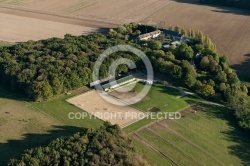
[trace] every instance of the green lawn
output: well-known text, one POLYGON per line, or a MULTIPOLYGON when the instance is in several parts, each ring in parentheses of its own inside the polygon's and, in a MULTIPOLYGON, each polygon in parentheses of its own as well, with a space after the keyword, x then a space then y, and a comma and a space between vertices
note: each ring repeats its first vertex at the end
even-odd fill
MULTIPOLYGON (((167 87, 162 84, 153 84, 152 87, 147 96, 144 100, 140 102, 135 104, 134 107, 142 111, 148 111, 150 108, 155 107, 159 108, 163 112, 173 112, 180 111, 184 109, 189 107, 190 105, 199 100, 191 96, 187 96, 179 98, 180 93, 179 90, 169 87, 167 87)), ((145 118, 125 128, 124 131, 128 133, 132 132, 156 120, 152 119, 145 118)), ((136 92, 140 92, 144 85, 142 83, 138 83, 135 87, 134 89, 136 92)))
MULTIPOLYGON (((164 112, 173 112, 185 107, 189 105, 186 101, 180 98, 177 98, 180 94, 179 90, 174 89, 170 87, 167 87, 161 84, 154 84, 153 83, 152 88, 149 92, 145 101, 140 102, 134 105, 136 107, 141 110, 146 111, 148 111, 149 108, 156 107, 160 109, 164 112)), ((142 84, 138 84, 135 88, 136 92, 138 90, 136 89, 141 89, 142 84)))
POLYGON ((68 117, 68 114, 71 112, 83 112, 82 110, 73 105, 72 105, 66 101, 68 99, 72 97, 83 93, 87 91, 87 88, 83 88, 83 89, 75 91, 70 95, 63 95, 45 102, 29 102, 32 106, 48 114, 61 122, 66 125, 71 126, 81 127, 88 128, 96 128, 102 125, 103 121, 102 121, 98 119, 91 119, 88 117, 87 117, 83 119, 73 119, 73 120, 68 117))
MULTIPOLYGON (((203 104, 201 109, 198 110, 196 114, 191 112, 183 112, 184 117, 179 120, 165 120, 151 125, 136 132, 140 137, 161 152, 169 156, 173 161, 179 165, 250 165, 250 148, 249 135, 248 135, 238 127, 235 120, 231 114, 227 109, 217 106, 207 105, 203 104)), ((156 153, 142 142, 134 138, 135 133, 132 136, 138 149, 143 153, 145 157, 153 163, 158 158, 150 158, 150 153, 156 153)))

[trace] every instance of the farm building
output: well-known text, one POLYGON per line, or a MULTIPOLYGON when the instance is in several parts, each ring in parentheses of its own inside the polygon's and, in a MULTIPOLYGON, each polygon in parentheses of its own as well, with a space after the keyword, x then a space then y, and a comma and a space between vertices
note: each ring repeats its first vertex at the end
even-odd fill
POLYGON ((125 77, 120 77, 116 78, 116 80, 111 81, 107 81, 102 84, 102 87, 104 91, 107 91, 113 88, 115 88, 125 84, 131 82, 135 80, 135 77, 131 75, 129 75, 125 77))
POLYGON ((183 35, 175 31, 169 30, 163 30, 163 33, 166 38, 166 36, 173 37, 174 37, 176 41, 182 41, 183 37, 183 35))
POLYGON ((158 37, 161 33, 161 31, 159 30, 155 31, 149 33, 143 34, 138 36, 139 40, 147 40, 158 37))
POLYGON ((181 45, 181 42, 179 41, 175 41, 173 42, 169 43, 171 44, 164 44, 163 47, 166 48, 170 48, 172 46, 176 46, 181 45))

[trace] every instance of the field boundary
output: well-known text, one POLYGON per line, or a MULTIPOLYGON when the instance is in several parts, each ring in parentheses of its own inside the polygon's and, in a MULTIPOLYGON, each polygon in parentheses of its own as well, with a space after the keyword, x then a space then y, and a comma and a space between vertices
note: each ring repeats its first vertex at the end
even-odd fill
MULTIPOLYGON (((133 132, 137 132, 141 130, 146 127, 148 127, 154 124, 160 122, 158 121, 162 121, 166 119, 160 119, 155 121, 154 121, 137 129, 136 130, 129 133, 127 134, 129 135, 133 133, 133 132)), ((190 105, 188 106, 183 108, 175 112, 181 112, 193 106, 194 105, 190 105)))
POLYGON ((174 145, 173 143, 169 142, 169 141, 158 134, 151 129, 147 127, 145 129, 149 131, 161 139, 165 142, 166 142, 176 149, 178 151, 182 153, 183 155, 192 160, 197 164, 199 164, 199 162, 193 158, 194 157, 187 155, 189 154, 185 154, 187 153, 185 152, 179 148, 174 145))
POLYGON ((62 122, 62 121, 57 118, 54 117, 47 113, 36 107, 28 102, 24 101, 21 101, 24 103, 28 106, 34 109, 35 109, 40 112, 47 116, 50 116, 48 117, 52 118, 58 122, 63 125, 67 125, 66 124, 62 122))

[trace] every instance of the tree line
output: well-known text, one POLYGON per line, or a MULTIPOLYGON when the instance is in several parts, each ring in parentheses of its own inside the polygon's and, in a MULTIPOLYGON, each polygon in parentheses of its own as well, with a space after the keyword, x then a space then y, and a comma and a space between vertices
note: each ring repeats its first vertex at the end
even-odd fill
POLYGON ((103 126, 95 130, 89 129, 81 133, 77 133, 71 137, 63 138, 58 138, 45 147, 38 147, 26 150, 23 154, 21 160, 15 159, 11 159, 8 164, 10 166, 22 165, 43 166, 53 165, 62 166, 72 166, 70 165, 80 166, 87 165, 85 166, 103 165, 111 165, 142 166, 146 166, 150 165, 135 149, 132 141, 126 134, 121 131, 120 127, 116 125, 112 125, 107 122, 105 122, 103 126))
MULTIPOLYGON (((163 47, 163 43, 175 41, 173 36, 169 38, 161 34, 158 38, 147 41, 139 41, 138 35, 157 30, 162 28, 132 23, 110 30, 108 34, 92 34, 85 36, 79 36, 65 35, 64 39, 54 38, 37 41, 30 41, 12 46, 8 47, 0 47, 0 82, 13 89, 23 93, 28 97, 37 101, 47 100, 52 97, 88 84, 92 81, 92 73, 94 64, 101 53, 106 49, 112 46, 120 44, 129 44, 143 51, 150 59, 154 68, 155 73, 160 73, 165 76, 172 79, 207 99, 223 102, 231 107, 241 126, 245 128, 250 128, 250 103, 248 93, 250 89, 247 85, 241 83, 235 71, 230 68, 228 57, 219 55, 216 51, 216 45, 212 42, 208 36, 199 31, 187 30, 177 26, 175 27, 170 26, 168 29, 178 32, 186 36, 187 40, 179 45, 173 45, 167 48, 163 47)), ((118 52, 107 58, 101 66, 100 73, 100 77, 104 78, 108 76, 109 67, 112 62, 118 58, 128 58, 134 61, 139 69, 145 67, 139 58, 131 53, 127 52, 118 52)), ((120 65, 116 71, 116 74, 125 73, 128 71, 128 65, 120 65)))

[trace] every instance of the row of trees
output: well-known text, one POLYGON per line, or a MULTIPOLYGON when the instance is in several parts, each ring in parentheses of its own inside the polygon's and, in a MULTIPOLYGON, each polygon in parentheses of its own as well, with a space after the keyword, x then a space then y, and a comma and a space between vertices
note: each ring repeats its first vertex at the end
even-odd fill
POLYGON ((198 50, 202 53, 194 56, 194 50, 200 47, 196 45, 191 47, 184 43, 180 44, 182 45, 170 49, 165 52, 161 50, 154 50, 151 52, 149 52, 150 58, 154 65, 156 71, 159 71, 167 76, 173 78, 184 85, 192 89, 199 94, 204 97, 217 100, 220 99, 221 101, 225 100, 225 92, 233 86, 245 87, 240 82, 235 72, 229 68, 228 59, 224 56, 220 57, 218 54, 214 53, 210 50, 205 49, 203 50, 198 50))
POLYGON ((248 9, 249 11, 250 7, 250 0, 200 0, 200 3, 211 4, 220 5, 225 6, 236 7, 244 9, 248 9))
POLYGON ((94 130, 89 129, 85 132, 76 134, 68 138, 58 138, 50 143, 47 147, 39 147, 31 149, 26 150, 22 156, 21 160, 14 159, 10 160, 8 164, 9 166, 24 165, 42 166, 55 165, 61 166, 82 165, 90 166, 99 165, 112 165, 142 166, 146 166, 150 164, 140 155, 136 151, 133 146, 132 140, 125 135, 117 125, 110 125, 109 123, 105 122, 103 126, 98 129, 94 130))

